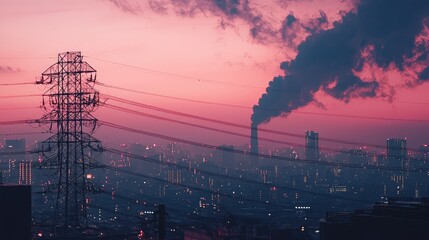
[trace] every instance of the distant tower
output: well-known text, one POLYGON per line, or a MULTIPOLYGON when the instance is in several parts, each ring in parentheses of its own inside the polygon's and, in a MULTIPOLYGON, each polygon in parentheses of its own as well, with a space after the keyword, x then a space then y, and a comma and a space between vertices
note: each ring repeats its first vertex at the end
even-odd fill
POLYGON ((259 155, 258 137, 258 130, 257 125, 253 124, 251 126, 251 148, 250 152, 252 153, 251 162, 252 166, 258 168, 259 164, 259 160, 258 153, 259 155))
MULTIPOLYGON (((406 143, 406 139, 387 139, 387 154, 388 166, 398 168, 402 170, 406 169, 406 162, 408 157, 406 143)), ((400 195, 404 189, 405 185, 405 177, 404 171, 399 172, 397 171, 391 171, 390 174, 390 179, 395 183, 394 190, 397 195, 400 195)))
MULTIPOLYGON (((221 151, 221 161, 224 167, 229 169, 233 169, 235 166, 235 155, 233 152, 227 151, 221 151)), ((234 149, 234 146, 230 145, 222 145, 219 147, 229 149, 234 149)))
POLYGON ((402 169, 406 168, 405 167, 407 156, 407 154, 406 139, 387 139, 387 153, 388 163, 390 167, 397 167, 402 169))
POLYGON ((255 154, 257 154, 259 153, 258 148, 258 132, 257 125, 252 124, 251 127, 251 152, 255 154))
POLYGON ((318 161, 319 159, 319 150, 318 133, 313 131, 306 131, 305 134, 305 150, 306 160, 313 160, 318 161))

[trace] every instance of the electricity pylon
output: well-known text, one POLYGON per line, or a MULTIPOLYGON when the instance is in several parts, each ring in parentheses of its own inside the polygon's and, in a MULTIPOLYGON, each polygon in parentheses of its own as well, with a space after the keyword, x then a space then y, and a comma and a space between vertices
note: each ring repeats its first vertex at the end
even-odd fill
POLYGON ((83 57, 80 52, 67 52, 58 54, 58 61, 43 72, 38 84, 52 85, 43 95, 43 106, 47 112, 38 122, 43 123, 49 123, 51 132, 56 133, 41 144, 45 155, 44 165, 55 169, 58 179, 56 202, 53 220, 57 235, 62 238, 67 238, 77 234, 81 234, 87 226, 87 199, 86 194, 91 187, 86 178, 86 170, 93 164, 89 153, 89 149, 96 149, 100 142, 91 136, 97 125, 97 120, 90 114, 100 105, 99 92, 94 89, 96 78, 96 71, 87 63, 83 61, 83 57))

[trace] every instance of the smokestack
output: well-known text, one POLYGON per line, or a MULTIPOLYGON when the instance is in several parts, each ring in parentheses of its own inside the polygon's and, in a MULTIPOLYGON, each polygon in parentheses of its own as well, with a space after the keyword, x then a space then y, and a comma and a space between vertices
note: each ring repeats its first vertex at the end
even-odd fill
POLYGON ((258 148, 258 133, 257 126, 256 124, 252 124, 251 127, 251 151, 250 149, 251 153, 252 153, 256 155, 259 153, 258 148))
POLYGON ((252 155, 250 158, 250 162, 251 166, 257 170, 259 167, 259 160, 258 153, 259 155, 258 136, 258 132, 257 125, 255 124, 251 124, 251 150, 250 150, 252 155))

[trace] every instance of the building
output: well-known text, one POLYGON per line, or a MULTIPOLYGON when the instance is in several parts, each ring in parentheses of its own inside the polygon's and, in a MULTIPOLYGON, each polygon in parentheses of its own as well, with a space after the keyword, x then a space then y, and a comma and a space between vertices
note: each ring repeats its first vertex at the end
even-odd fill
POLYGON ((19 175, 18 184, 21 185, 31 185, 32 183, 32 165, 31 161, 26 161, 28 162, 20 162, 19 165, 19 175))
POLYGON ((172 168, 171 169, 167 169, 167 181, 172 184, 181 184, 182 182, 182 173, 180 169, 176 169, 172 168))
MULTIPOLYGON (((387 161, 389 167, 398 168, 399 170, 403 170, 407 168, 407 161, 408 157, 406 143, 406 139, 387 139, 387 161)), ((405 180, 407 176, 404 173, 404 171, 391 171, 388 173, 389 181, 389 185, 387 186, 388 190, 388 195, 391 196, 392 194, 397 195, 404 195, 403 191, 405 187, 405 180)))
POLYGON ((25 150, 26 150, 25 143, 25 139, 7 139, 9 140, 4 140, 3 145, 3 150, 2 148, 3 153, 2 158, 3 161, 8 163, 8 170, 4 172, 5 181, 12 183, 19 183, 19 162, 25 161, 26 157, 25 150))
POLYGON ((227 151, 227 149, 229 149, 234 150, 234 146, 230 145, 221 145, 220 148, 225 150, 220 152, 221 157, 221 161, 224 167, 228 169, 233 169, 235 166, 235 153, 231 151, 227 151))
POLYGON ((0 186, 0 239, 28 240, 32 239, 31 232, 31 186, 0 186))
POLYGON ((387 151, 388 165, 391 167, 396 167, 403 168, 403 170, 406 166, 406 161, 408 156, 407 151, 406 143, 406 139, 387 139, 387 151))
POLYGON ((328 212, 325 218, 320 221, 320 240, 338 240, 342 239, 357 240, 369 240, 392 239, 398 240, 419 239, 426 239, 429 235, 429 199, 422 199, 417 201, 414 199, 391 199, 387 202, 383 202, 374 204, 372 209, 364 210, 357 210, 353 212, 328 212))
POLYGON ((306 160, 313 160, 317 161, 320 159, 319 156, 319 150, 318 133, 313 131, 306 131, 305 134, 305 152, 306 160))
POLYGON ((13 139, 11 140, 4 140, 4 148, 5 152, 11 153, 16 152, 24 152, 25 150, 25 139, 13 139))

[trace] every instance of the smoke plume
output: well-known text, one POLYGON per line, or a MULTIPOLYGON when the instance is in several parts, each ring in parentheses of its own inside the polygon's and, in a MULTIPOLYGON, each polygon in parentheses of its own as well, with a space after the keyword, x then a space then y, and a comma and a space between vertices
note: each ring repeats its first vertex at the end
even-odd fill
MULTIPOLYGON (((281 63, 280 67, 284 72, 284 76, 277 76, 270 82, 264 94, 260 98, 258 104, 253 107, 252 124, 258 125, 280 115, 286 116, 293 111, 314 101, 314 94, 318 91, 323 91, 337 99, 347 102, 353 98, 385 97, 392 93, 384 91, 386 82, 381 79, 364 77, 362 75, 368 68, 382 71, 395 70, 404 75, 404 86, 412 87, 422 83, 429 78, 428 53, 426 19, 429 15, 429 1, 415 0, 361 0, 356 7, 356 11, 349 12, 342 17, 341 21, 335 22, 331 29, 322 29, 316 26, 324 25, 326 18, 322 13, 319 21, 315 23, 316 27, 307 30, 313 32, 297 48, 298 53, 295 59, 281 63)), ((284 34, 290 37, 290 30, 297 20, 290 14, 283 25, 287 27, 284 34)))
MULTIPOLYGON (((172 13, 182 17, 194 17, 200 15, 215 17, 219 18, 219 25, 221 28, 234 27, 234 22, 238 20, 245 23, 249 26, 249 36, 256 42, 263 44, 270 44, 275 43, 284 46, 286 41, 288 47, 295 47, 299 41, 298 36, 306 35, 317 32, 327 27, 328 21, 326 14, 320 11, 320 16, 303 21, 295 17, 292 12, 282 23, 280 27, 272 25, 273 20, 266 11, 263 1, 235 0, 214 0, 210 1, 204 0, 151 0, 147 1, 139 0, 107 0, 124 12, 138 15, 143 14, 145 10, 163 15, 171 14, 172 13)), ((279 8, 287 9, 287 3, 302 1, 304 0, 279 0, 274 5, 279 8)))
MULTIPOLYGON (((415 87, 429 79, 428 54, 429 44, 429 31, 427 27, 429 22, 429 0, 352 0, 346 1, 357 5, 349 12, 341 12, 341 19, 333 23, 329 22, 327 15, 321 11, 318 16, 313 16, 309 19, 300 19, 290 11, 279 25, 275 25, 261 2, 245 0, 151 0, 147 1, 137 0, 108 0, 124 12, 141 15, 146 10, 160 14, 174 14, 184 17, 194 17, 198 15, 213 16, 219 18, 219 25, 224 28, 232 26, 237 21, 246 23, 249 27, 249 34, 254 41, 263 44, 274 44, 293 51, 297 54, 295 58, 281 63, 280 68, 284 71, 284 75, 273 78, 266 90, 254 107, 251 119, 255 126, 281 115, 286 116, 293 111, 310 103, 321 104, 313 97, 316 92, 321 91, 339 100, 347 102, 354 98, 367 98, 380 97, 392 100, 397 87, 415 87), (398 72, 403 78, 403 83, 390 84, 384 73, 391 71, 398 72)), ((273 4, 287 11, 289 3, 305 0, 278 0, 273 4)))

